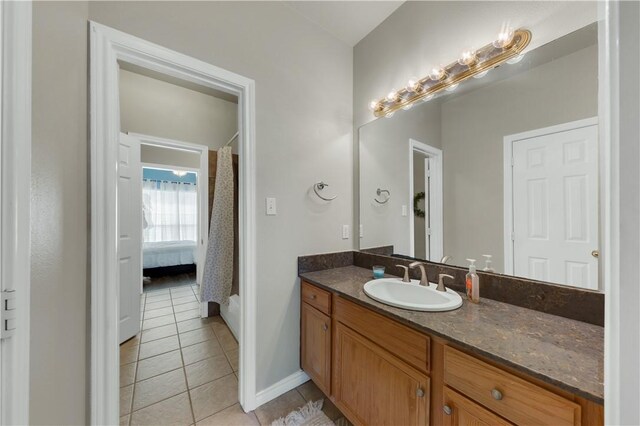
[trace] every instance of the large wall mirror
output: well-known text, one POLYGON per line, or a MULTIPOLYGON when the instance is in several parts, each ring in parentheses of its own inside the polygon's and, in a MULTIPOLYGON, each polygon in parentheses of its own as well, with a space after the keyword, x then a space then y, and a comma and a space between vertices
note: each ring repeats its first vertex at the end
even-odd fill
POLYGON ((598 34, 597 22, 587 26, 528 52, 519 63, 502 65, 481 78, 466 80, 456 89, 388 118, 377 119, 359 129, 359 170, 360 250, 387 247, 393 255, 466 266, 469 258, 475 259, 478 269, 599 291, 599 249, 598 34))

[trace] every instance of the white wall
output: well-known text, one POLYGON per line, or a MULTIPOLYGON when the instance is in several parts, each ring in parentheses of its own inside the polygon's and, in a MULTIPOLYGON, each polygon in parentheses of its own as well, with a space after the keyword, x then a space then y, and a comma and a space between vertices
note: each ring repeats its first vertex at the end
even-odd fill
POLYGON ((89 321, 88 233, 87 72, 87 18, 129 33, 256 80, 257 122, 257 174, 258 368, 257 387, 260 391, 299 370, 299 281, 297 277, 297 255, 352 249, 352 240, 341 240, 341 226, 352 222, 352 49, 279 2, 102 2, 34 3, 34 97, 33 284, 33 315, 31 413, 33 424, 87 424, 88 405, 89 321), (319 203, 310 189, 321 178, 332 185, 328 188, 339 197, 330 204, 319 203), (278 216, 265 217, 262 206, 267 195, 278 199, 278 216))
POLYGON ((203 93, 126 70, 120 69, 119 81, 120 87, 120 103, 121 131, 131 132, 204 145, 215 151, 226 143, 238 130, 237 103, 232 102, 203 93))
POLYGON ((383 97, 390 89, 403 87, 412 76, 423 77, 434 65, 451 63, 463 49, 473 47, 477 48, 495 39, 503 23, 507 21, 515 28, 526 27, 534 33, 529 49, 533 49, 559 37, 583 27, 597 19, 597 2, 549 1, 495 1, 423 2, 417 1, 404 4, 354 47, 354 124, 355 128, 374 119, 367 106, 371 100, 383 97))

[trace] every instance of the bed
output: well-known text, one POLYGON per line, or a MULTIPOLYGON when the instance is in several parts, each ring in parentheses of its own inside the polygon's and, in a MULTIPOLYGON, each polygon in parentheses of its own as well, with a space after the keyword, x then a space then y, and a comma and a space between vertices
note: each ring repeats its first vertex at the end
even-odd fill
POLYGON ((143 242, 143 268, 145 269, 183 265, 191 265, 196 263, 196 241, 184 240, 182 241, 143 242))

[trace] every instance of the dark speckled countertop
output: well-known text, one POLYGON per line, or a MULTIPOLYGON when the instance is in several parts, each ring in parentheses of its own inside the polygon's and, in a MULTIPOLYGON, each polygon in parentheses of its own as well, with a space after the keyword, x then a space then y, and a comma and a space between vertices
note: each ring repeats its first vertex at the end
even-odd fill
POLYGON ((314 272, 301 273, 300 277, 309 282, 424 332, 441 337, 467 350, 522 372, 563 389, 596 402, 602 404, 604 392, 604 328, 598 326, 532 310, 488 299, 482 299, 480 304, 467 303, 465 295, 462 307, 455 311, 433 313, 411 311, 387 306, 370 298, 363 292, 363 285, 371 279, 371 271, 357 266, 348 266, 314 272))

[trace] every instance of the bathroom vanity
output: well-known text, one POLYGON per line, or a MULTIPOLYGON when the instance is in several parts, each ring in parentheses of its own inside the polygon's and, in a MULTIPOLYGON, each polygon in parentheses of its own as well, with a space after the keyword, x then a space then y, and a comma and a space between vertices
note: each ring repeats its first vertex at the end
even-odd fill
POLYGON ((416 312, 388 306, 369 298, 362 287, 371 277, 371 270, 354 265, 301 273, 301 366, 316 384, 354 424, 423 425, 513 424, 528 425, 603 425, 603 331, 602 327, 487 299, 476 306, 465 300, 461 309, 448 312, 416 312))

